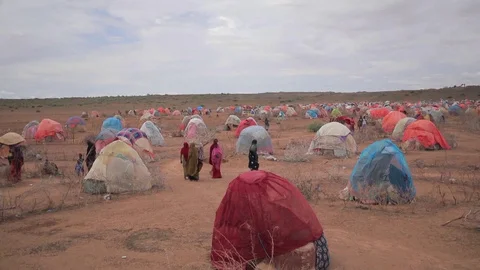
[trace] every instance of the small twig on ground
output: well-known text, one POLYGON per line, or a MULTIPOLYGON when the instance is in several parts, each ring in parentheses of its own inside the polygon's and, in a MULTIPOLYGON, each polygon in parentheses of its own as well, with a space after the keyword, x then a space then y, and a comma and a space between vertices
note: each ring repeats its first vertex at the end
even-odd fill
MULTIPOLYGON (((445 226, 455 221, 463 219, 466 220, 468 216, 472 213, 472 210, 471 210, 467 213, 465 213, 461 215, 461 216, 451 220, 441 225, 441 226, 445 226)), ((475 214, 477 213, 480 212, 480 210, 478 210, 473 213, 475 214)))

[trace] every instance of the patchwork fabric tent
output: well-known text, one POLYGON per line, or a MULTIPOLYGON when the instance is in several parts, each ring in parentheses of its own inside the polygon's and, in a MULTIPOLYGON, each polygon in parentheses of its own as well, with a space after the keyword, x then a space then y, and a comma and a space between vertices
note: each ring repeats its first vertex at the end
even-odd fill
POLYGON ((38 128, 39 122, 35 120, 30 122, 24 127, 24 128, 22 132, 22 137, 24 137, 26 139, 34 139, 38 128))
POLYGON ((160 131, 160 130, 153 122, 149 121, 147 121, 141 126, 140 130, 146 134, 149 140, 153 146, 163 146, 165 145, 165 141, 163 136, 160 131))
POLYGON ((236 144, 236 152, 241 153, 248 154, 251 144, 254 139, 257 140, 257 153, 262 154, 273 154, 273 146, 271 138, 269 134, 264 127, 260 126, 251 126, 246 128, 241 132, 236 144))
POLYGON ((351 174, 348 188, 351 196, 365 203, 389 203, 396 204, 409 202, 414 199, 416 192, 411 173, 406 160, 401 150, 389 139, 385 139, 372 144, 363 150, 351 174))
POLYGON ((121 140, 134 148, 139 153, 146 152, 150 157, 154 157, 154 152, 152 148, 151 144, 145 132, 141 131, 140 129, 132 128, 126 128, 118 132, 116 136, 120 140, 121 140))
POLYGON ((417 142, 422 145, 426 149, 438 149, 439 146, 442 149, 447 150, 451 149, 451 148, 443 136, 435 125, 435 124, 430 121, 426 120, 418 120, 413 122, 405 129, 404 134, 402 140, 404 143, 408 143, 417 142))
POLYGON ((37 130, 35 134, 35 141, 39 141, 43 140, 47 138, 54 139, 52 138, 64 139, 64 131, 61 124, 53 120, 49 119, 43 119, 39 124, 37 130))
POLYGON ((416 121, 416 119, 411 117, 405 117, 407 118, 403 118, 398 121, 392 133, 391 137, 393 140, 400 141, 402 140, 405 129, 412 123, 416 121))
POLYGON ((357 151, 357 145, 353 137, 349 128, 342 124, 337 122, 331 122, 322 126, 317 132, 314 139, 311 143, 309 148, 307 154, 321 153, 325 153, 325 150, 333 151, 333 154, 338 157, 343 157, 350 156, 354 155, 357 151))
POLYGON ((152 186, 150 173, 137 152, 131 147, 122 141, 115 141, 104 148, 96 159, 91 169, 85 177, 83 184, 84 191, 91 194, 114 193, 119 193, 150 190, 152 186))
POLYGON ((66 127, 73 129, 77 127, 78 126, 85 126, 86 124, 85 120, 80 117, 76 116, 71 116, 66 122, 66 127))
POLYGON ((212 240, 211 258, 214 269, 245 269, 245 264, 254 259, 262 259, 273 255, 273 257, 287 253, 314 241, 320 238, 323 234, 323 228, 310 205, 298 189, 291 182, 275 174, 263 171, 250 171, 240 175, 230 183, 217 211, 214 224, 212 240), (276 241, 271 241, 273 236, 276 241))
POLYGON ((96 153, 99 154, 103 148, 112 142, 116 140, 116 136, 118 132, 118 131, 114 129, 110 129, 106 128, 108 129, 102 129, 95 139, 95 145, 96 153))
POLYGON ((392 133, 395 128, 396 124, 402 119, 407 117, 406 116, 404 113, 397 111, 391 111, 383 118, 382 123, 382 129, 387 133, 392 133))

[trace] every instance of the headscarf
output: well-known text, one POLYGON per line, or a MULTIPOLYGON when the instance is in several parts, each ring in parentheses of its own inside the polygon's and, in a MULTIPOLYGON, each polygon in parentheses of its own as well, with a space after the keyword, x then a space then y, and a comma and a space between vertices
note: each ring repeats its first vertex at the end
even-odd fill
POLYGON ((256 154, 257 150, 257 140, 254 139, 252 142, 251 146, 249 150, 251 152, 255 152, 256 154))
POLYGON ((188 160, 189 152, 189 146, 187 142, 184 142, 183 148, 181 150, 181 152, 180 150, 182 157, 183 155, 184 160, 188 160))

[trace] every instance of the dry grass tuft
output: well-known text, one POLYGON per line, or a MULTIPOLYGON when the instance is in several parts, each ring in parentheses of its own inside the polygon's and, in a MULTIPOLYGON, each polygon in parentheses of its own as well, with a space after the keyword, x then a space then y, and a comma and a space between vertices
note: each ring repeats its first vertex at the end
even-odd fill
POLYGON ((293 139, 288 143, 284 152, 284 159, 282 160, 289 162, 306 162, 310 161, 310 156, 306 154, 309 148, 310 142, 306 140, 297 140, 293 139))

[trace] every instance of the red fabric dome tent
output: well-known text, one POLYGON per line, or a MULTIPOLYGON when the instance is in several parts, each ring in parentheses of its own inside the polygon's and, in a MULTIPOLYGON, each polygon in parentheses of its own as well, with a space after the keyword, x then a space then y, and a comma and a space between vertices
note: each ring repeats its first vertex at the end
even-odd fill
POLYGON ((250 118, 250 117, 246 119, 241 121, 235 132, 235 137, 238 138, 243 130, 251 126, 255 126, 257 125, 256 121, 252 118, 250 118))
POLYGON ((383 118, 382 123, 382 129, 387 133, 392 133, 395 128, 396 124, 402 119, 407 117, 406 116, 404 113, 397 111, 391 111, 383 118))
POLYGON ((440 132, 435 125, 435 124, 428 120, 417 120, 409 125, 406 129, 404 133, 402 141, 405 142, 411 140, 418 140, 423 147, 428 148, 432 147, 438 143, 443 149, 447 150, 451 149, 448 143, 440 132))
POLYGON ((320 238, 323 233, 323 229, 311 207, 297 188, 287 180, 272 173, 261 171, 250 171, 240 175, 230 183, 225 195, 216 213, 212 241, 211 259, 213 267, 217 269, 230 269, 232 264, 238 266, 254 259, 258 259, 285 254, 320 238))

